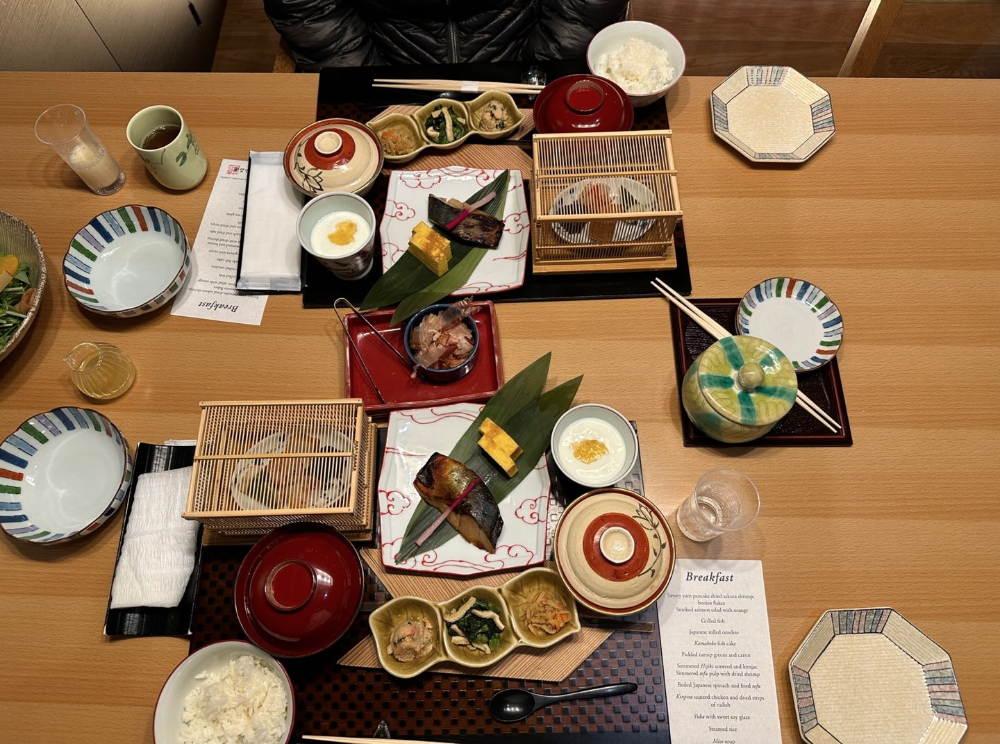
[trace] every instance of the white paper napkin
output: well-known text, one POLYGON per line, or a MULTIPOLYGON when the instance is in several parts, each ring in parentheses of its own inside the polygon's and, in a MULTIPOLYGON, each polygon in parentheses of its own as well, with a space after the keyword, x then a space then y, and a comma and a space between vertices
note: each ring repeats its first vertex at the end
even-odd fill
POLYGON ((185 506, 192 475, 192 467, 139 475, 111 593, 111 609, 134 607, 174 607, 180 604, 194 566, 198 523, 181 517, 185 506))
POLYGON ((244 219, 240 271, 236 284, 239 291, 301 292, 301 250, 296 231, 296 221, 303 204, 302 198, 285 176, 282 152, 251 152, 244 219))

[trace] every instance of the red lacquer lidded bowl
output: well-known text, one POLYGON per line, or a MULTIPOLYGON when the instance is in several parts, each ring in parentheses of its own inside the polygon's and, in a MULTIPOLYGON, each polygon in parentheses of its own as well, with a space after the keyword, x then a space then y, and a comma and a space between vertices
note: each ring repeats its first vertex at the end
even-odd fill
POLYGON ((533 112, 535 127, 540 134, 630 131, 634 122, 634 111, 627 94, 616 84, 609 80, 592 75, 576 74, 558 78, 543 89, 535 101, 533 112))
POLYGON ((357 616, 363 599, 364 583, 361 559, 353 545, 335 529, 320 524, 300 523, 276 529, 261 539, 251 550, 240 566, 234 590, 236 612, 242 628, 252 642, 272 654, 284 657, 302 657, 317 653, 331 646, 350 628, 357 616))

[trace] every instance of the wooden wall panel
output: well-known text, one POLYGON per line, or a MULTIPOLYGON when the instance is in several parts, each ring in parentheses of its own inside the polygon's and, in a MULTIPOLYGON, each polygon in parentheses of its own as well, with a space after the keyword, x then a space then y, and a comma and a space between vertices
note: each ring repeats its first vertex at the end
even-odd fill
POLYGON ((45 70, 62 71, 116 71, 120 68, 83 12, 75 3, 64 0, 38 0, 31 2, 0 2, 0 70, 37 71, 45 70))
POLYGON ((76 0, 82 8, 122 69, 129 71, 210 71, 224 12, 226 0, 191 0, 191 5, 195 8, 200 24, 195 19, 186 0, 76 0))
POLYGON ((919 2, 908 0, 899 11, 887 42, 872 74, 877 77, 965 77, 1000 78, 1000 0, 991 0, 919 2))
POLYGON ((657 23, 675 34, 684 46, 687 57, 687 73, 694 75, 727 75, 740 66, 748 64, 788 64, 807 75, 832 76, 837 74, 868 5, 866 0, 766 0, 759 2, 744 0, 632 0, 633 19, 657 23))

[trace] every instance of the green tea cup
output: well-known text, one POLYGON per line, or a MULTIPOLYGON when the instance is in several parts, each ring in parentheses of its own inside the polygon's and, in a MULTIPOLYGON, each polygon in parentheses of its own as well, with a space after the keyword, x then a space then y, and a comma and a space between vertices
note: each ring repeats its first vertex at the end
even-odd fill
POLYGON ((204 154, 190 129, 179 112, 171 107, 163 105, 156 105, 142 109, 132 117, 127 126, 126 132, 128 140, 155 179, 164 187, 175 190, 188 190, 200 184, 207 172, 207 162, 204 154))

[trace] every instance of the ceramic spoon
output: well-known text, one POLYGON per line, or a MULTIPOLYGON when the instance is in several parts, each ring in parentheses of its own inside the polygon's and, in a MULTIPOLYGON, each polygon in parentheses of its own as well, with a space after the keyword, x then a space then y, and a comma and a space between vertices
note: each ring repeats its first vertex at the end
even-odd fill
POLYGON ((509 689, 501 691, 490 700, 489 709, 493 718, 500 722, 509 723, 520 721, 540 709, 561 702, 602 698, 633 693, 637 691, 637 685, 633 683, 622 683, 588 688, 574 692, 556 695, 542 695, 519 689, 509 689))

